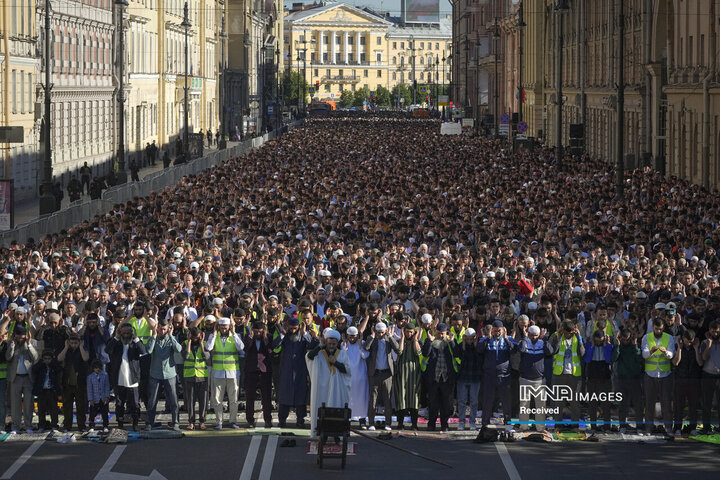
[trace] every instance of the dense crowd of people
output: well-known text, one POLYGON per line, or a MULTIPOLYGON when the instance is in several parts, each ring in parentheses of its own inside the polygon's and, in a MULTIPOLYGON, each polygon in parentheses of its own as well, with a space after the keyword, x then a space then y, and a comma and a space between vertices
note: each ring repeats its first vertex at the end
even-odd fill
POLYGON ((286 427, 292 409, 299 427, 314 419, 310 377, 316 378, 313 359, 325 359, 328 376, 345 375, 352 415, 365 429, 420 428, 447 430, 454 412, 459 418, 458 429, 487 427, 497 409, 508 428, 545 430, 547 421, 577 429, 582 417, 594 430, 620 429, 669 434, 712 432, 720 383, 720 260, 714 247, 720 244, 720 197, 697 186, 647 170, 628 173, 623 199, 614 198, 613 172, 604 163, 566 158, 559 163, 546 148, 513 152, 505 144, 477 137, 441 136, 436 121, 368 117, 315 119, 254 151, 144 198, 138 198, 65 231, 0 249, 0 419, 6 420, 6 403, 11 408, 11 431, 59 428, 58 400, 62 400, 64 429, 93 427, 98 413, 105 429, 112 401, 119 428, 138 428, 142 406, 147 412, 145 428, 153 428, 161 394, 173 428, 241 428, 238 413, 244 395, 245 424, 256 426, 256 400, 260 400, 264 425, 270 425, 276 408, 279 427, 286 427), (550 401, 541 386, 568 388, 572 395, 550 401), (214 409, 216 421, 207 426, 208 409, 214 409), (32 425, 35 400, 40 424, 32 425))

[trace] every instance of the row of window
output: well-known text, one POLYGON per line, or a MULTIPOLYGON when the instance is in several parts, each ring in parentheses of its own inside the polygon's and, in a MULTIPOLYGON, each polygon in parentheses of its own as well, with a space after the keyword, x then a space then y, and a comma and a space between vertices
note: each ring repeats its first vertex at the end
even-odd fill
POLYGON ((95 100, 93 101, 53 102, 52 121, 55 126, 54 130, 54 145, 60 147, 64 146, 76 147, 87 142, 106 141, 111 138, 110 131, 112 124, 111 115, 113 111, 110 100, 95 100))
POLYGON ((36 34, 33 28, 34 6, 34 0, 10 0, 10 12, 11 16, 10 27, 10 32, 11 36, 15 36, 19 35, 26 36, 34 36, 36 34))
MULTIPOLYGON (((348 33, 348 39, 347 44, 351 46, 355 44, 355 33, 348 33)), ((335 40, 336 44, 341 45, 344 43, 344 34, 342 35, 336 35, 335 40)), ((322 41, 323 45, 329 45, 331 36, 327 35, 322 36, 322 41)), ((310 40, 306 40, 306 36, 300 34, 298 42, 303 43, 307 41, 313 42, 314 38, 311 37, 310 40)), ((362 36, 360 38, 360 45, 362 46, 366 45, 366 37, 362 36)), ((381 45, 381 37, 377 37, 376 42, 377 45, 381 45)), ((285 43, 289 43, 289 37, 286 35, 284 38, 285 43)))
POLYGON ((78 29, 73 30, 70 25, 55 25, 53 42, 55 49, 53 63, 53 72, 75 75, 109 75, 111 68, 111 52, 110 35, 94 31, 82 31, 78 29))
MULTIPOLYGON (((416 48, 420 50, 424 50, 425 49, 429 50, 433 50, 433 42, 429 41, 425 42, 421 41, 416 41, 416 48)), ((440 42, 434 42, 435 47, 434 50, 439 51, 440 49, 440 42)), ((401 51, 405 49, 405 41, 399 42, 401 51)), ((392 41, 392 48, 396 50, 398 43, 397 41, 392 41)), ((449 51, 450 47, 450 43, 446 41, 444 49, 449 51)), ((412 41, 408 41, 407 49, 413 49, 412 41)))
POLYGON ((34 111, 34 95, 33 74, 20 70, 11 70, 11 82, 12 114, 22 114, 29 113, 34 111))
MULTIPOLYGON (((420 50, 433 50, 433 42, 429 41, 416 41, 416 48, 420 50)), ((397 50, 399 42, 401 51, 405 49, 405 41, 392 41, 392 49, 397 50)), ((345 36, 343 34, 334 36, 336 45, 343 45, 345 36)), ((354 45, 355 33, 349 33, 347 39, 347 45, 354 45)), ((325 45, 329 45, 331 36, 325 34, 322 38, 322 43, 325 45)), ((434 44, 434 50, 439 51, 441 43, 436 41, 434 44)), ((366 37, 362 36, 360 38, 360 45, 366 45, 366 37)), ((303 43, 307 41, 304 35, 300 35, 298 42, 303 43)), ((376 39, 376 45, 382 45, 382 37, 378 36, 376 39)), ((445 41, 444 49, 448 51, 450 50, 450 43, 445 41)), ((289 43, 289 36, 285 35, 284 39, 285 43, 289 43)), ((412 41, 408 41, 407 48, 412 49, 412 41)))
MULTIPOLYGON (((359 74, 357 70, 350 70, 347 77, 344 76, 345 69, 338 69, 338 74, 334 76, 331 69, 325 69, 325 78, 333 78, 338 77, 339 79, 346 78, 359 78, 359 74)), ((365 78, 369 78, 369 69, 364 69, 362 77, 365 78)), ((315 78, 319 78, 319 69, 315 68, 313 71, 313 75, 315 78)), ((428 72, 427 76, 427 80, 432 82, 433 76, 433 72, 428 72)), ((377 69, 376 74, 377 78, 381 78, 383 69, 377 69)), ((419 72, 419 80, 425 80, 425 72, 419 72)), ((397 81, 397 72, 392 72, 392 79, 397 81)), ((411 80, 413 79, 413 75, 410 71, 407 77, 411 80)), ((435 73, 435 81, 439 80, 439 73, 435 73)), ((404 73, 400 72, 401 79, 404 79, 404 73)), ((329 89, 329 84, 325 86, 329 89)))

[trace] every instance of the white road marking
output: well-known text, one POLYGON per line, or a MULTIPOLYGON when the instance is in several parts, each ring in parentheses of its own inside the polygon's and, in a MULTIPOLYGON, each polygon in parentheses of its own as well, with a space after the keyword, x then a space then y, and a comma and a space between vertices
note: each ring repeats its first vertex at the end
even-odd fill
POLYGON ((105 463, 96 476, 94 480, 99 480, 103 478, 103 476, 111 472, 112 469, 117 462, 124 451, 127 447, 124 445, 116 446, 115 448, 105 463))
POLYGON ((259 477, 259 480, 270 480, 271 475, 273 467, 275 455, 279 438, 277 435, 270 435, 268 439, 264 456, 259 477))
POLYGON ((250 445, 247 453, 243 468, 241 473, 240 480, 251 480, 255 464, 257 458, 262 437, 258 435, 254 435, 251 439, 250 445))
POLYGON ((127 446, 122 445, 114 447, 115 448, 105 463, 93 480, 168 480, 156 470, 153 470, 149 476, 145 476, 118 472, 113 472, 112 470, 127 446))
POLYGON ((519 473, 504 443, 500 442, 493 442, 496 448, 510 480, 521 480, 519 473))
POLYGON ((14 462, 6 472, 4 472, 0 479, 5 480, 11 479, 16 472, 22 467, 43 444, 45 440, 39 440, 32 443, 30 447, 14 462))

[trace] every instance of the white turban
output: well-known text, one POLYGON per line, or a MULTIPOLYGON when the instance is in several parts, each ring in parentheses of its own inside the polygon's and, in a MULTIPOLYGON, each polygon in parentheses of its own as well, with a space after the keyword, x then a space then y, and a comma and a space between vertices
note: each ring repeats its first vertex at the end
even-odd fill
POLYGON ((336 330, 328 328, 324 330, 324 337, 326 340, 329 339, 335 339, 339 341, 341 337, 340 333, 336 330))

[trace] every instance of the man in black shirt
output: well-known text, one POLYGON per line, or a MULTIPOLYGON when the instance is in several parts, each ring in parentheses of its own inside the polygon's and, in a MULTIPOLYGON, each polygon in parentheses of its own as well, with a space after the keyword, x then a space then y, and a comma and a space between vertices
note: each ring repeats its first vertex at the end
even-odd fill
POLYGON ((71 332, 68 326, 61 324, 60 314, 56 313, 50 313, 41 323, 36 334, 36 338, 44 342, 44 350, 52 350, 54 355, 57 356, 62 351, 71 332))
POLYGON ((676 436, 696 430, 698 418, 698 410, 701 387, 700 380, 701 376, 700 355, 699 351, 700 343, 693 330, 686 330, 679 340, 673 360, 675 378, 674 395, 674 423, 673 430, 676 436), (688 409, 689 426, 682 428, 683 418, 683 410, 687 403, 688 409))

